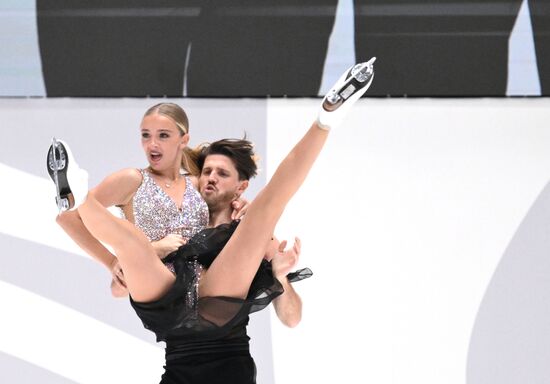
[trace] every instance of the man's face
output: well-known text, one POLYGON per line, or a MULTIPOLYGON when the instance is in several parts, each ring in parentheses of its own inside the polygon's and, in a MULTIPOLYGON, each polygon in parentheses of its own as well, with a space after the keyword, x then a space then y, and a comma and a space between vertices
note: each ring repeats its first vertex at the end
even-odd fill
POLYGON ((199 179, 199 191, 211 210, 216 209, 222 209, 226 207, 230 204, 242 194, 248 185, 248 181, 244 180, 240 181, 237 170, 232 160, 228 157, 224 155, 214 154, 206 157, 199 179))

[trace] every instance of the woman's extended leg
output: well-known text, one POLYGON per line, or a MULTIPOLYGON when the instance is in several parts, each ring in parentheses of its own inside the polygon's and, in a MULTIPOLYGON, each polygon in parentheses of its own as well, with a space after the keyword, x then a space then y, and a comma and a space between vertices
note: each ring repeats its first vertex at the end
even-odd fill
POLYGON ((98 240, 111 246, 115 253, 124 272, 124 277, 130 294, 135 301, 146 302, 158 299, 174 284, 175 277, 162 263, 144 234, 128 221, 115 217, 90 193, 83 204, 79 206, 78 211, 86 228, 98 240))
POLYGON ((247 212, 231 238, 201 279, 199 296, 214 296, 245 297, 255 274, 264 255, 267 244, 271 237, 277 222, 290 198, 294 195, 304 180, 326 140, 328 132, 314 124, 302 139, 287 156, 280 165, 270 181, 252 202, 247 212))
MULTIPOLYGON (((276 224, 283 212, 286 205, 302 184, 321 150, 328 135, 327 125, 322 122, 317 121, 284 159, 265 188, 259 193, 250 206, 247 213, 231 238, 201 279, 199 296, 203 297, 210 296, 227 296, 244 298, 247 294, 253 278, 264 255, 267 244, 271 237, 276 224)), ((339 100, 342 109, 348 109, 366 90, 372 80, 372 60, 366 68, 371 69, 366 78, 364 73, 354 74, 351 70, 344 75, 328 94, 337 99, 332 91, 336 89, 342 91, 343 103, 339 100), (360 75, 362 80, 353 84, 353 91, 347 86, 355 75, 360 75)), ((336 109, 331 114, 338 114, 342 110, 336 109)), ((322 113, 327 114, 326 109, 322 113)))

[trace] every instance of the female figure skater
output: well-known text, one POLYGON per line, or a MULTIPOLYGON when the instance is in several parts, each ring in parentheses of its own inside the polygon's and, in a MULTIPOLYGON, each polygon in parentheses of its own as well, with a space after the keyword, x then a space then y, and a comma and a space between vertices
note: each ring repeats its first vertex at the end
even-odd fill
MULTIPOLYGON (((239 225, 232 223, 201 232, 180 251, 174 263, 175 275, 165 268, 145 235, 128 221, 114 217, 105 207, 126 204, 142 180, 134 172, 124 171, 109 177, 90 192, 82 205, 74 203, 85 227, 94 238, 111 246, 120 262, 133 305, 146 327, 155 332, 160 340, 177 339, 186 341, 173 366, 167 347, 167 364, 162 383, 193 381, 214 383, 218 382, 255 383, 254 367, 251 358, 237 354, 242 320, 258 305, 262 305, 265 289, 259 274, 266 247, 271 238, 274 228, 286 205, 301 185, 325 142, 329 129, 338 125, 349 109, 370 86, 373 76, 373 60, 356 65, 344 74, 325 98, 317 120, 280 165, 270 181, 254 200, 239 225), (210 352, 216 341, 222 341, 213 358, 209 353, 197 354, 207 342, 206 352, 210 352), (220 364, 234 367, 233 372, 217 371, 220 364), (223 343, 227 339, 235 341, 225 353, 223 343), (181 358, 190 353, 191 359, 182 364, 181 358)), ((71 196, 71 179, 66 164, 62 167, 54 167, 54 179, 61 180, 62 199, 71 196)), ((161 124, 152 130, 145 120, 141 132, 159 134, 159 139, 170 139, 169 130, 161 124)), ((151 164, 161 165, 164 159, 173 155, 160 148, 149 152, 151 164)), ((167 184, 176 179, 164 180, 167 184)))
MULTIPOLYGON (((198 167, 202 170, 199 179, 199 192, 208 207, 209 221, 208 227, 216 227, 222 224, 229 224, 233 221, 232 216, 234 212, 233 204, 247 189, 251 178, 257 174, 257 166, 252 142, 242 139, 224 139, 202 146, 198 159, 198 167)), ((267 249, 263 268, 269 272, 265 276, 266 286, 273 286, 273 294, 280 293, 282 288, 284 292, 273 301, 275 312, 282 323, 289 327, 294 327, 301 321, 301 299, 289 283, 311 276, 312 272, 306 268, 288 275, 289 270, 298 262, 300 251, 300 242, 297 238, 292 248, 286 250, 286 240, 281 243, 273 237, 267 249), (271 277, 272 282, 267 285, 267 279, 271 277), (280 282, 283 287, 276 287, 280 282)), ((118 297, 128 296, 128 289, 114 279, 111 286, 113 296, 118 297)), ((174 265, 170 261, 179 254, 173 254, 164 259, 164 263, 174 265)))
MULTIPOLYGON (((178 104, 168 103, 160 103, 147 110, 142 121, 142 146, 150 166, 145 169, 126 169, 109 176, 100 188, 108 193, 120 189, 123 184, 124 196, 109 196, 107 200, 116 200, 125 217, 144 233, 161 259, 177 249, 208 224, 208 207, 197 191, 199 169, 196 163, 198 153, 187 147, 189 140, 189 122, 185 112, 178 104)), ((60 211, 64 211, 57 216, 57 222, 79 246, 111 271, 114 285, 124 286, 122 271, 116 257, 94 237, 89 233, 76 210, 66 210, 75 205, 74 197, 84 197, 87 192, 87 174, 77 166, 67 145, 61 142, 55 142, 48 152, 48 170, 53 179, 59 184, 57 201, 60 211), (63 172, 56 173, 54 165, 58 162, 67 168, 68 176, 63 172), (82 181, 71 185, 72 192, 68 186, 67 177, 82 181)), ((234 205, 237 217, 245 205, 244 201, 236 201, 234 205)))

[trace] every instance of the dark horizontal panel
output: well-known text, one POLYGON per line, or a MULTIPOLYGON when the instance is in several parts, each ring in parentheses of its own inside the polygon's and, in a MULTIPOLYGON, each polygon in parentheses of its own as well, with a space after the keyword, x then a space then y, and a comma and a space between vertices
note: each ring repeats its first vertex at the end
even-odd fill
POLYGON ((59 17, 76 18, 80 17, 89 18, 119 18, 136 17, 143 18, 186 17, 197 17, 200 13, 200 7, 170 7, 162 8, 156 7, 158 8, 97 8, 75 9, 37 10, 38 17, 59 17))

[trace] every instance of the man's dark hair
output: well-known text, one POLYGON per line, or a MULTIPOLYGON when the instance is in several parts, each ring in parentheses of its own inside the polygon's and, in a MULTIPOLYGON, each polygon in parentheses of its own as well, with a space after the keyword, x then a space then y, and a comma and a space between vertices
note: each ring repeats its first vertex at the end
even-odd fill
POLYGON ((197 162, 200 170, 202 171, 206 157, 209 155, 217 154, 226 156, 232 160, 238 172, 239 180, 249 180, 257 174, 257 166, 255 160, 256 156, 253 150, 253 143, 245 139, 223 139, 205 145, 200 151, 197 162))

